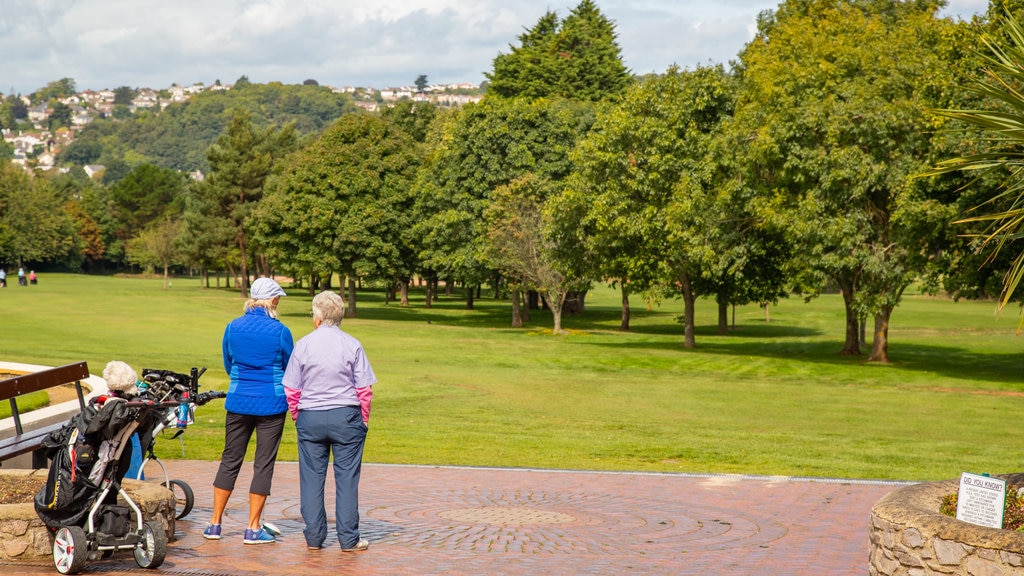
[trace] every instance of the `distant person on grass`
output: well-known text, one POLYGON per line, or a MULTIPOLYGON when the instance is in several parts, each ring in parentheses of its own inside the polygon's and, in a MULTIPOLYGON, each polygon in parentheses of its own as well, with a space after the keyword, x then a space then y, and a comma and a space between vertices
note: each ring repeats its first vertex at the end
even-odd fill
POLYGON ((222 344, 224 367, 231 380, 226 398, 225 443, 220 464, 214 483, 213 513, 209 524, 203 532, 204 539, 220 540, 222 517, 233 489, 254 431, 256 435, 256 447, 253 465, 253 475, 249 492, 249 517, 243 540, 244 544, 274 543, 277 529, 262 522, 262 515, 267 497, 270 493, 275 463, 283 431, 288 405, 281 381, 293 349, 293 341, 291 331, 277 319, 277 306, 285 291, 271 278, 259 278, 251 285, 250 296, 244 306, 244 314, 227 325, 222 344))
POLYGON ((0 267, 0 287, 6 287, 6 273, 4 269, 0 267))
POLYGON ((342 552, 365 551, 370 544, 359 533, 358 488, 375 376, 358 340, 340 329, 345 310, 344 300, 336 293, 325 291, 315 296, 312 301, 313 331, 296 344, 283 379, 289 409, 296 425, 300 478, 300 510, 306 525, 304 534, 309 550, 322 549, 328 531, 324 500, 324 488, 328 463, 332 454, 335 485, 335 518, 337 535, 342 552))

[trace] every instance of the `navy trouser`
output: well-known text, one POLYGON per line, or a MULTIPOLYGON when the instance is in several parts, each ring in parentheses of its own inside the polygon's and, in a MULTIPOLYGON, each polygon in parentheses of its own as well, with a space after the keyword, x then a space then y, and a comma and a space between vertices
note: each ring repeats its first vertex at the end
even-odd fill
POLYGON ((335 484, 335 516, 338 541, 342 548, 352 548, 360 541, 358 503, 358 488, 364 444, 368 428, 363 424, 360 406, 348 406, 324 410, 301 410, 296 420, 300 482, 300 510, 306 525, 304 535, 308 546, 322 546, 327 536, 327 522, 324 499, 327 467, 332 453, 335 484))

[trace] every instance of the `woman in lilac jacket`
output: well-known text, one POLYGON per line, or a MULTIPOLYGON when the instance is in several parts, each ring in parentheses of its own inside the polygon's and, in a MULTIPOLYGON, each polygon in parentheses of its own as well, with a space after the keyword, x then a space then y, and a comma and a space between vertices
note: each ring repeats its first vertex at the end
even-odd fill
POLYGON ((312 307, 314 330, 297 343, 286 370, 283 382, 297 433, 300 479, 300 510, 306 525, 304 535, 309 549, 322 549, 328 533, 324 499, 325 479, 330 456, 334 456, 335 502, 335 517, 338 542, 343 552, 356 552, 368 549, 368 541, 359 536, 358 487, 372 397, 372 385, 377 381, 359 341, 339 328, 345 312, 344 300, 337 294, 325 290, 313 298, 312 307))

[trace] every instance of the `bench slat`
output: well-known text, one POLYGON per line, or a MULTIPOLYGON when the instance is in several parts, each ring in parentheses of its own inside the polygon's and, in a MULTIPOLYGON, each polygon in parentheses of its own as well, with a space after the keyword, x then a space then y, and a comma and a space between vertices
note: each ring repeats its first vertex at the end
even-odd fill
POLYGON ((43 439, 52 432, 58 430, 63 427, 66 423, 59 423, 37 429, 18 435, 0 441, 0 454, 2 454, 4 459, 10 458, 39 449, 43 439))
POLYGON ((21 395, 87 379, 89 375, 87 363, 84 361, 29 374, 21 375, 0 381, 0 401, 10 399, 21 395))

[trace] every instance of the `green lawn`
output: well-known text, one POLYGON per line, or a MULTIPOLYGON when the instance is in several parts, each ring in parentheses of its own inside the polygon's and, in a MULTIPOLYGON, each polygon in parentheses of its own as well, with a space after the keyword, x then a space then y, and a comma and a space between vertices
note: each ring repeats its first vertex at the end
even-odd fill
MULTIPOLYGON (((1015 311, 996 318, 993 303, 958 302, 909 294, 893 315, 890 336, 891 365, 866 365, 861 358, 840 357, 844 322, 841 300, 832 294, 808 303, 792 298, 771 309, 770 323, 755 305, 736 310, 736 329, 726 336, 716 335, 714 303, 698 303, 697 350, 682 349, 681 302, 667 301, 646 312, 644 302, 635 299, 632 332, 619 332, 618 293, 602 286, 589 297, 587 314, 563 319, 569 336, 551 336, 549 315, 537 311, 528 329, 510 329, 510 304, 492 300, 487 293, 468 311, 461 297, 446 298, 428 310, 417 292, 409 308, 384 304, 382 291, 360 291, 357 318, 346 320, 342 327, 362 341, 378 377, 366 462, 682 472, 713 472, 913 480, 951 479, 961 472, 1000 473, 1024 470, 1024 449, 1016 424, 1024 410, 1024 340, 1016 335, 1015 311)), ((219 353, 224 324, 240 313, 243 301, 233 290, 201 288, 197 279, 176 278, 168 291, 158 279, 43 274, 37 286, 0 289, 0 359, 53 366, 86 359, 95 375, 113 358, 135 366, 187 371, 191 366, 207 366, 203 386, 224 389, 227 384, 219 353)), ((199 409, 196 423, 184 435, 184 453, 176 440, 157 441, 161 457, 218 458, 224 410, 217 400, 199 409)), ((312 330, 307 292, 290 289, 280 314, 297 339, 312 330)), ((295 459, 294 431, 289 423, 280 458, 295 459)))

